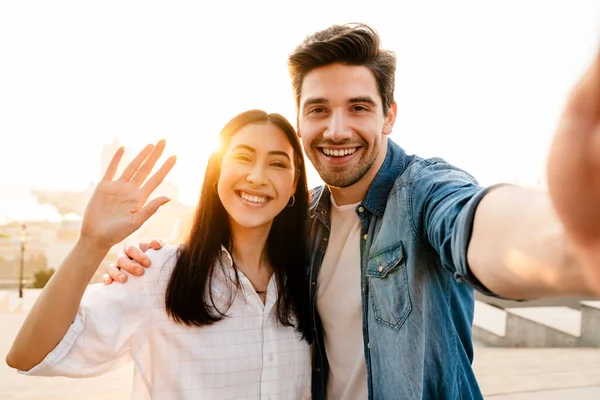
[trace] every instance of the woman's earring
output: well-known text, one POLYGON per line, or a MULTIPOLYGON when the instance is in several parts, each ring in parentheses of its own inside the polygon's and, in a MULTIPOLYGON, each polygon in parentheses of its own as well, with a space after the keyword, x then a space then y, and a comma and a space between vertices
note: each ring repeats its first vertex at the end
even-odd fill
POLYGON ((287 207, 292 207, 295 203, 295 198, 294 194, 291 198, 291 203, 288 203, 287 207))

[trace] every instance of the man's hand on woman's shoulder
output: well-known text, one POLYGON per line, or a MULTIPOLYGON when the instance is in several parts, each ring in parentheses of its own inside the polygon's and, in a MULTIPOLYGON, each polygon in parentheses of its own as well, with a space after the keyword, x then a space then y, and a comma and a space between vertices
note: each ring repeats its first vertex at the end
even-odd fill
POLYGON ((125 272, 136 276, 140 276, 144 274, 144 269, 151 266, 149 257, 144 253, 150 249, 159 250, 164 246, 162 240, 152 240, 149 242, 133 242, 125 244, 124 249, 117 257, 116 264, 111 264, 106 267, 106 272, 103 276, 104 283, 108 285, 115 281, 119 283, 125 283, 127 280, 127 275, 125 272))

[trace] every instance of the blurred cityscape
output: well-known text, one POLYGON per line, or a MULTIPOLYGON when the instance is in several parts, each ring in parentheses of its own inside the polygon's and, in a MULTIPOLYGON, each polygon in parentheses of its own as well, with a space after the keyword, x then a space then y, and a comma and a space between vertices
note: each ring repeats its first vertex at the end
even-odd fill
MULTIPOLYGON (((38 218, 4 221, 0 226, 0 289, 14 288, 18 286, 21 264, 23 262, 23 277, 27 285, 31 284, 34 273, 38 271, 57 268, 76 242, 80 231, 82 215, 96 183, 91 181, 89 188, 79 191, 43 190, 31 189, 29 194, 34 198, 39 208, 45 211, 40 214, 48 215, 48 210, 51 209, 52 218, 38 218)), ((164 206, 135 233, 125 241, 138 240, 160 239, 166 242, 177 242, 183 238, 193 212, 193 207, 184 204, 179 201, 179 188, 173 183, 165 180, 154 193, 152 197, 167 196, 172 200, 164 206)), ((116 262, 116 255, 123 249, 123 242, 112 248, 94 276, 93 282, 99 281, 107 264, 116 262)), ((104 171, 116 150, 122 145, 115 139, 103 149, 100 162, 100 171, 104 171)), ((127 165, 130 160, 126 159, 121 162, 121 168, 127 165)))

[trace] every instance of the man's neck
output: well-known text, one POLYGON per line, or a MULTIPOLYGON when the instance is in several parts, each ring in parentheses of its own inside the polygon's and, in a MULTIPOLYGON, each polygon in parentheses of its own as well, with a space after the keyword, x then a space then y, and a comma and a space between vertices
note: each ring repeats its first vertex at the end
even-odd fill
POLYGON ((368 191, 376 176, 384 162, 387 154, 387 141, 382 143, 379 153, 373 164, 369 169, 357 182, 350 186, 345 188, 340 188, 328 186, 331 193, 337 205, 340 206, 357 203, 361 201, 365 198, 368 191))

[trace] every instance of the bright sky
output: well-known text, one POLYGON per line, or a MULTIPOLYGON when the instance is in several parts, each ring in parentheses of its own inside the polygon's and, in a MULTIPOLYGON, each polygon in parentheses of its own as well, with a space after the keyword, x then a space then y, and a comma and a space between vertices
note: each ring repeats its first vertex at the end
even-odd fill
MULTIPOLYGON (((285 57, 308 34, 333 24, 357 21, 369 23, 381 33, 384 46, 395 51, 399 60, 396 91, 399 113, 392 138, 409 152, 425 156, 440 156, 470 172, 484 184, 506 181, 534 184, 544 175, 543 166, 551 135, 569 91, 594 56, 600 45, 600 2, 595 0, 413 1, 306 1, 294 3, 256 0, 201 3, 197 1, 160 2, 0 1, 0 189, 10 186, 78 190, 99 177, 101 148, 117 137, 130 153, 155 140, 166 137, 168 154, 178 154, 179 161, 169 178, 180 186, 182 201, 194 205, 208 154, 222 125, 233 115, 247 108, 259 108, 282 113, 295 122, 295 113, 285 57)), ((317 174, 310 170, 310 185, 321 183, 317 174)), ((6 202, 2 214, 11 214, 6 202)))

